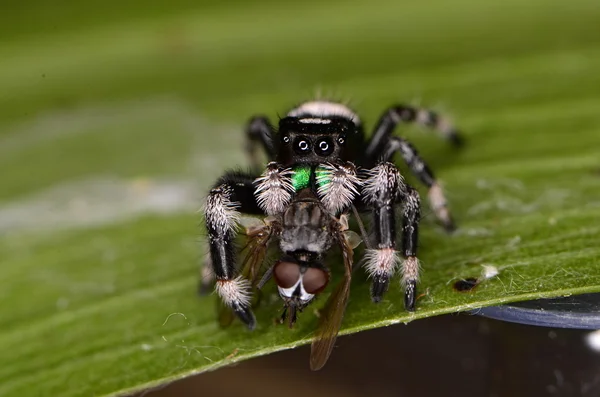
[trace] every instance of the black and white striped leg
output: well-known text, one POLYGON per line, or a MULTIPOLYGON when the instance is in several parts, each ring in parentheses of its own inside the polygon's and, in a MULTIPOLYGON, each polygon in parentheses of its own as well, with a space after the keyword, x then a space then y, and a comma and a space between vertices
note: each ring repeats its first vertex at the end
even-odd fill
POLYGON ((463 141, 460 135, 447 119, 439 116, 433 112, 425 109, 402 105, 395 105, 386 110, 379 120, 369 142, 366 152, 367 158, 372 160, 376 160, 379 154, 383 149, 396 126, 401 123, 417 123, 434 129, 440 133, 443 137, 455 145, 460 146, 463 141))
POLYGON ((257 152, 257 146, 261 145, 269 161, 274 159, 276 155, 276 151, 274 139, 274 130, 268 119, 263 116, 255 116, 249 120, 246 129, 246 134, 247 138, 246 145, 246 149, 253 169, 258 169, 262 167, 257 152))
POLYGON ((254 176, 240 173, 228 173, 217 182, 216 187, 211 190, 207 199, 204 212, 209 243, 210 261, 216 279, 215 290, 225 304, 231 307, 238 317, 252 330, 255 325, 255 318, 250 308, 251 294, 251 287, 249 281, 240 276, 236 264, 234 241, 240 215, 240 211, 246 213, 263 214, 254 197, 254 176))
POLYGON ((420 200, 418 192, 407 184, 406 189, 406 194, 400 198, 403 202, 402 248, 405 259, 401 267, 402 275, 402 282, 405 289, 405 308, 409 311, 414 311, 415 307, 416 295, 419 272, 419 262, 417 258, 418 233, 420 217, 420 200))
POLYGON ((428 195, 430 204, 436 216, 447 231, 452 231, 456 228, 448 207, 447 202, 442 187, 437 181, 432 171, 411 143, 400 137, 389 137, 387 145, 382 148, 381 157, 384 161, 391 161, 395 153, 399 152, 406 163, 415 176, 425 185, 429 188, 428 195))
POLYGON ((373 212, 374 248, 366 250, 365 259, 366 271, 372 279, 371 294, 373 302, 379 302, 388 288, 390 279, 396 270, 400 259, 399 252, 395 250, 396 242, 395 211, 396 200, 405 194, 405 185, 403 179, 394 164, 388 162, 384 162, 369 170, 363 186, 362 195, 366 205, 370 206, 373 212))

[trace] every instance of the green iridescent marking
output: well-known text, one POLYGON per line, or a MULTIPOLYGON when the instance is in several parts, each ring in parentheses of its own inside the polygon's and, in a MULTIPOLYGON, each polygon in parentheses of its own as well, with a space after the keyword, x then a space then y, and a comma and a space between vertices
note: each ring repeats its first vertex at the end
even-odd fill
POLYGON ((319 187, 325 186, 329 184, 330 182, 330 174, 328 170, 323 167, 319 166, 316 170, 315 172, 316 176, 316 180, 318 184, 319 187))
POLYGON ((311 167, 307 165, 302 165, 294 168, 293 171, 294 173, 292 177, 292 184, 295 190, 298 191, 303 189, 309 187, 311 174, 311 167))

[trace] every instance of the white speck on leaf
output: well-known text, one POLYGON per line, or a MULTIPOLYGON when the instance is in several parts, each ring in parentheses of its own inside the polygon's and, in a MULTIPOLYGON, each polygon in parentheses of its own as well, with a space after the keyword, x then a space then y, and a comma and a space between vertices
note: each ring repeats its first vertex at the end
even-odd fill
POLYGON ((485 280, 492 278, 498 275, 499 271, 497 267, 493 265, 489 264, 482 264, 482 269, 483 267, 482 274, 482 278, 485 280))

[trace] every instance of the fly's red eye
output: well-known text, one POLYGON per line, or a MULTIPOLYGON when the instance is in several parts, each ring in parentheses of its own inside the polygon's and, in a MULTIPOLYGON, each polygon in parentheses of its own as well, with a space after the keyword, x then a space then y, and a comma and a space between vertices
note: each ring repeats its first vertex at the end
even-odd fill
POLYGON ((310 267, 312 268, 307 268, 303 276, 303 286, 305 291, 310 294, 317 294, 321 292, 327 285, 329 280, 329 274, 323 270, 318 268, 314 268, 310 267))
POLYGON ((300 269, 297 263, 279 261, 281 262, 277 262, 273 270, 273 275, 278 286, 285 289, 293 287, 298 281, 300 277, 300 269))

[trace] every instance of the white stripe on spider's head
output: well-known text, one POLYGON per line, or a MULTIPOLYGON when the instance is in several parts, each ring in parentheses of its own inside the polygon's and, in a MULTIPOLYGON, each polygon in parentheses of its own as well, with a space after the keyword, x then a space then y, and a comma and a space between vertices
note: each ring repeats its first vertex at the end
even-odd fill
POLYGON ((295 117, 308 116, 305 118, 325 118, 335 116, 343 117, 354 122, 357 126, 361 123, 360 119, 356 113, 355 113, 345 105, 338 103, 326 101, 310 101, 302 104, 288 113, 288 116, 295 117))
POLYGON ((331 122, 331 120, 330 119, 322 118, 303 118, 299 120, 300 123, 307 124, 330 124, 331 122))

